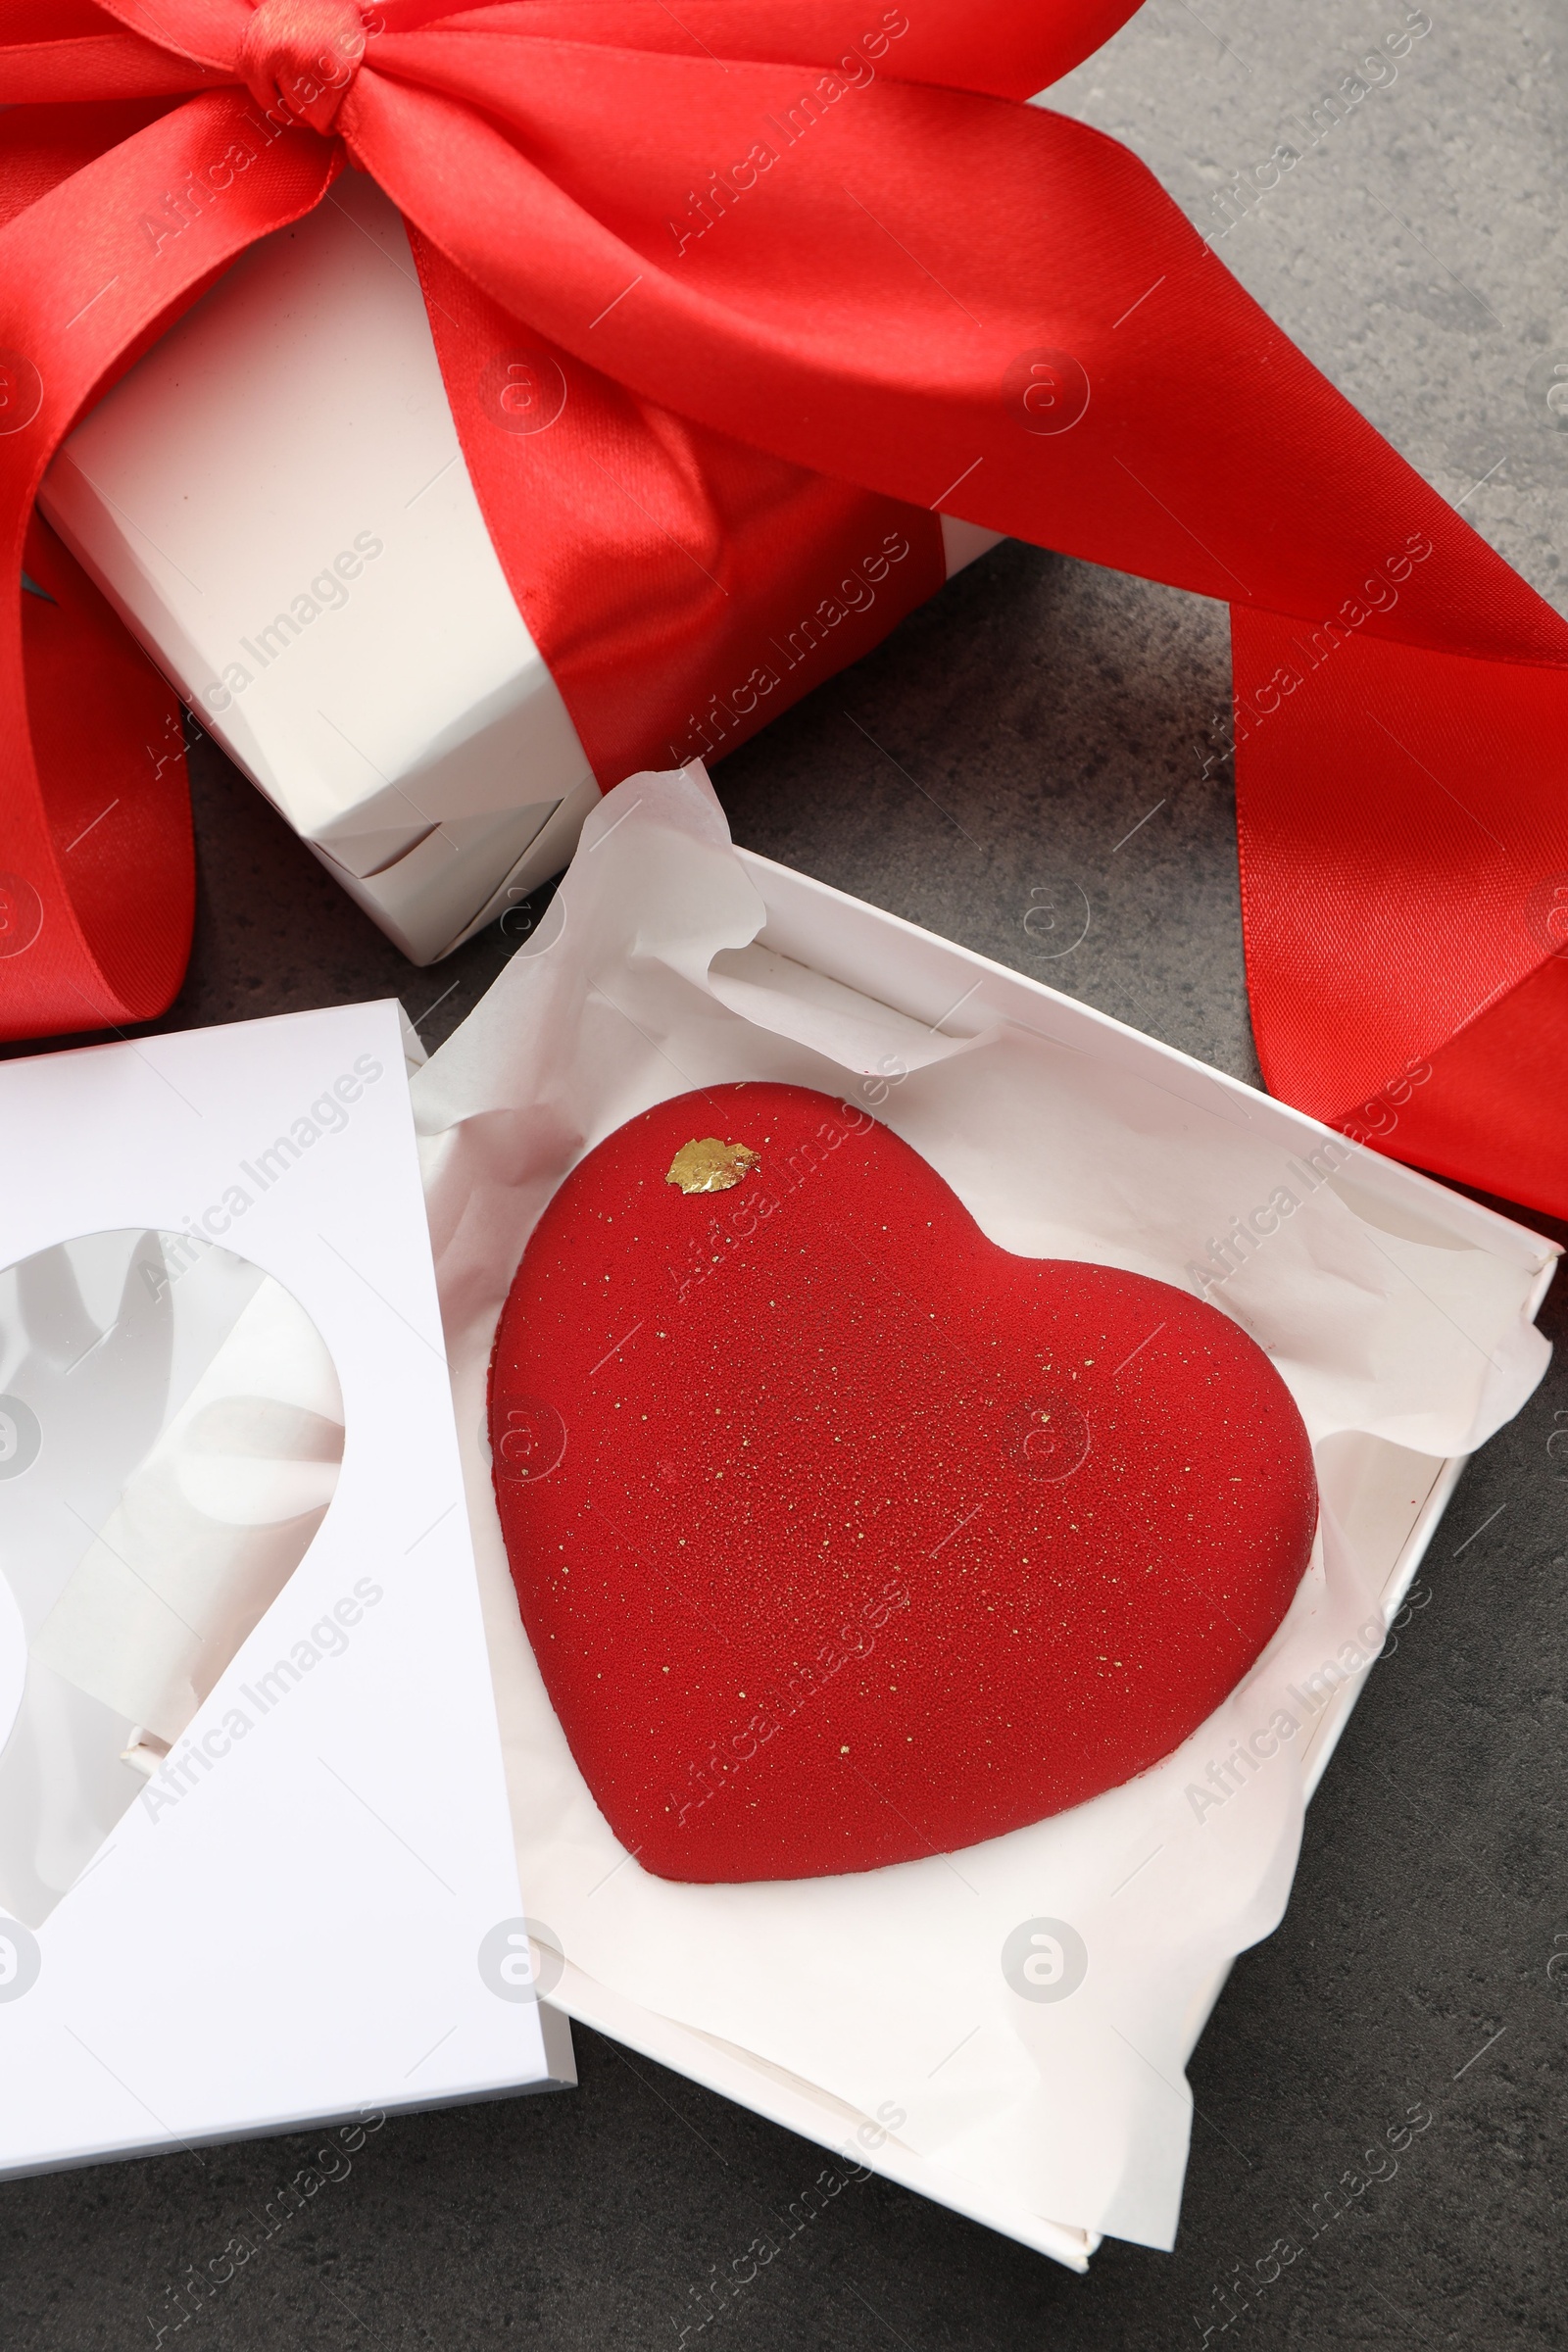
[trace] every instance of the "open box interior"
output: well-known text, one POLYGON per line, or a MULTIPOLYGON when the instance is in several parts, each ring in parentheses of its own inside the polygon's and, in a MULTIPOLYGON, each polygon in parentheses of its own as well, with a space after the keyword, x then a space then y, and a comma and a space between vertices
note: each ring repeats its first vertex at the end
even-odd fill
POLYGON ((1172 2242, 1191 2114, 1181 2071, 1236 1953, 1275 1926, 1289 1889, 1304 1804, 1366 1673, 1367 1653, 1400 1600, 1467 1451, 1519 1407, 1546 1360, 1532 1321, 1555 1254, 1540 1238, 1048 988, 731 845, 703 776, 634 777, 608 798, 540 931, 414 1086, 524 1890, 564 1958, 557 1997, 570 2013, 843 2153, 1081 2269, 1102 2233, 1172 2242), (1296 1171, 1298 1213, 1212 1298, 1273 1353, 1313 1434, 1325 1512, 1317 1554, 1289 1616, 1251 1673, 1184 1748, 1134 1784, 959 1856, 977 1910, 934 1859, 845 1878, 713 1887, 656 1881, 615 1843, 575 1769, 521 1634, 491 1494, 482 1396, 495 1317, 533 1221, 582 1152, 653 1101, 740 1077, 790 1080, 865 1102, 934 1163, 994 1241, 1026 1254, 1093 1258, 1188 1285, 1206 1234, 1296 1171), (1053 2008, 1010 2003, 996 1961, 1006 1933, 1034 1914, 1078 1921, 1094 1958, 1084 1988, 1053 2008), (1212 1820, 1186 1798, 1195 1774, 1303 1680, 1311 1695, 1288 1753, 1212 1820))

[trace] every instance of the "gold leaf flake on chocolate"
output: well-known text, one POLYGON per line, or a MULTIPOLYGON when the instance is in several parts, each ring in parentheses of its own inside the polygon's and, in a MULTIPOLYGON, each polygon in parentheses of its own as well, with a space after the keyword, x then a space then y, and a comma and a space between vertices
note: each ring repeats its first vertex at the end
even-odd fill
POLYGON ((743 1144, 725 1143, 711 1137, 688 1142, 676 1152, 664 1179, 687 1194, 714 1193, 734 1188, 759 1162, 759 1153, 743 1144))

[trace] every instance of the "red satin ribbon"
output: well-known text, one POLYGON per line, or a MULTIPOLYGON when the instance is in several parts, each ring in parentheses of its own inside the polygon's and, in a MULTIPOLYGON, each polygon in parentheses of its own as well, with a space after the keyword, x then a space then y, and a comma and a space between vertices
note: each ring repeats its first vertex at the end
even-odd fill
MULTIPOLYGON (((1246 295, 1139 163, 1101 133, 1019 102, 1078 63, 1132 12, 1132 0, 506 0, 455 14, 439 0, 392 0, 359 25, 342 0, 107 0, 103 6, 0 5, 0 189, 16 216, 0 235, 0 345, 18 355, 1 384, 0 489, 18 565, 38 476, 73 419, 243 246, 318 203, 345 158, 375 176, 411 223, 462 445, 509 577, 603 777, 735 740, 810 680, 789 658, 824 599, 848 612, 814 675, 935 583, 938 510, 1232 604, 1244 903, 1254 1027, 1267 1080, 1284 1097, 1408 1158, 1514 1199, 1568 1212, 1568 1114, 1557 1076, 1568 1032, 1568 808, 1558 787, 1568 704, 1568 628, 1368 426, 1246 295), (901 539, 874 617, 848 610, 839 573, 901 539)), ((55 602, 24 596, 28 668, 9 599, 0 667, 7 730, 0 867, 0 1025, 15 1036, 150 1016, 178 983, 190 914, 177 758, 149 759, 133 741, 173 709, 59 549, 26 564, 55 602)))

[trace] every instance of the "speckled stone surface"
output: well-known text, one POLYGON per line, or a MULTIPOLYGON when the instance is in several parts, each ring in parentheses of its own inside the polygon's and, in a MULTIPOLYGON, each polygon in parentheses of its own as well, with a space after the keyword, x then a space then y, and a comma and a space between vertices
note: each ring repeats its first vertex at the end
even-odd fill
MULTIPOLYGON (((115 2352, 159 2341, 211 2352, 334 2347, 659 2352, 727 2340, 739 2352, 1122 2352, 1122 2347, 1528 2347, 1565 2340, 1560 2202, 1568 2036, 1564 1658, 1568 1655, 1568 1379, 1558 1372, 1468 1470, 1425 1565, 1397 1647, 1379 1664, 1312 1808, 1289 1916, 1234 1972, 1191 2069, 1197 2111, 1181 2236, 1173 2257, 1107 2243, 1086 2280, 879 2181, 844 2183, 812 2220, 801 2198, 829 2161, 818 2150, 593 2034, 578 2034, 581 2091, 392 2122, 177 2332, 168 2297, 310 2158, 312 2139, 272 2140, 0 2186, 0 2337, 9 2352, 115 2352), (707 2287, 762 2237, 779 2250, 718 2317, 707 2287), (1364 2154, 1413 2110, 1431 2119, 1374 2180, 1364 2154)), ((1234 220, 1218 251, 1312 357, 1536 585, 1560 604, 1568 444, 1544 400, 1554 358, 1568 363, 1567 28, 1552 1, 1154 0, 1056 99, 1132 144, 1204 227, 1234 220), (1311 139, 1312 111, 1377 43, 1426 15, 1396 76, 1311 139), (1213 201, 1290 143, 1305 150, 1266 197, 1213 201)), ((986 558, 877 654, 739 753, 716 776, 739 840, 1031 972, 1226 1068, 1252 1076, 1226 768, 1213 760, 1228 684, 1225 616, 1209 606, 1011 547, 986 558)), ((197 755, 204 892, 197 955, 173 1022, 206 1022, 396 992, 434 1045, 472 1006, 510 949, 491 932, 440 968, 413 973, 214 753, 197 755)))

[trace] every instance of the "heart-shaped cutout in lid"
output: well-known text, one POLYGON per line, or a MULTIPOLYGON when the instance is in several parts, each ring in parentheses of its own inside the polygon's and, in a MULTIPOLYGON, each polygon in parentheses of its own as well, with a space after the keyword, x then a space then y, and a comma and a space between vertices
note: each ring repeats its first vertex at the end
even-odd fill
POLYGON ((322 1338, 301 1305, 273 1276, 197 1232, 125 1229, 77 1234, 0 1269, 0 1910, 38 1928, 140 1793, 155 1815, 227 1749, 228 1734, 210 1726, 193 1764, 182 1736, 239 1648, 304 1557, 335 1492, 344 1437, 339 1381, 322 1338))

